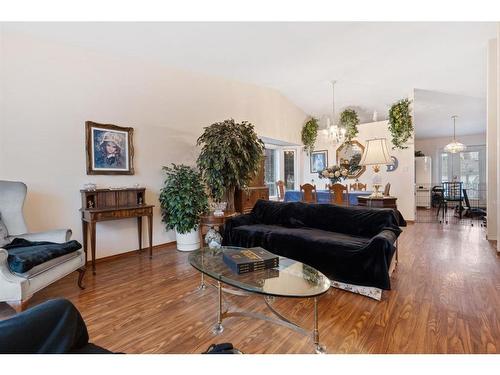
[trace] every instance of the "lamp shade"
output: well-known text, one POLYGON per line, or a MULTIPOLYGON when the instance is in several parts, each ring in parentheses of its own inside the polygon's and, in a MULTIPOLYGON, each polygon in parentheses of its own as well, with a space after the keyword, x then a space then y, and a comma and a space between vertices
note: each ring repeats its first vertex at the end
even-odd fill
POLYGON ((374 139, 367 140, 366 146, 360 161, 359 165, 386 165, 393 164, 392 160, 389 154, 389 152, 385 138, 376 138, 374 139))

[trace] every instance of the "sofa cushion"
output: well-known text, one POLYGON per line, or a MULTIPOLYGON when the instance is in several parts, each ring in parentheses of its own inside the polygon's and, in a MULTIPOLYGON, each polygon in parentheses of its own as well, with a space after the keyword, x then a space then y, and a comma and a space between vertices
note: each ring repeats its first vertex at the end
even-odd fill
POLYGON ((404 219, 398 217, 398 211, 391 209, 378 209, 358 207, 345 207, 328 204, 310 204, 299 202, 291 202, 287 203, 259 200, 256 203, 252 211, 252 215, 257 223, 272 225, 280 225, 286 227, 296 228, 301 226, 357 236, 366 237, 371 237, 385 229, 393 231, 397 236, 401 231, 399 227, 405 225, 404 219))
POLYGON ((259 242, 263 240, 271 240, 271 235, 275 237, 277 241, 304 241, 308 243, 315 242, 320 246, 335 246, 337 250, 353 251, 367 245, 370 241, 370 238, 363 237, 327 231, 319 229, 305 227, 297 228, 291 228, 275 225, 256 224, 256 225, 241 226, 234 229, 237 232, 243 232, 245 237, 257 239, 259 242))
POLYGON ((35 266, 27 271, 23 273, 13 272, 18 276, 28 279, 35 277, 49 270, 73 259, 80 257, 80 251, 76 251, 69 253, 47 261, 35 266))
POLYGON ((377 287, 384 289, 390 289, 390 283, 388 271, 395 249, 393 243, 397 236, 390 231, 384 231, 372 238, 327 231, 320 229, 304 227, 300 228, 291 228, 278 225, 255 224, 233 227, 231 231, 230 242, 225 245, 248 247, 260 246, 273 253, 304 263, 317 269, 333 280, 352 284, 377 287))
POLYGON ((11 271, 20 274, 24 274, 35 267, 51 260, 79 250, 82 246, 76 241, 69 241, 63 244, 48 242, 33 242, 22 239, 16 238, 9 244, 3 247, 8 251, 8 264, 11 271))

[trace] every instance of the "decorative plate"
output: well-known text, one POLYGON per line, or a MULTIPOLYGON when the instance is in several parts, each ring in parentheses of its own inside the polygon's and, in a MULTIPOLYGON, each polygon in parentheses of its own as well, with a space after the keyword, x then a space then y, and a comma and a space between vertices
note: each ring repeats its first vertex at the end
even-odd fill
POLYGON ((391 158, 393 162, 393 164, 389 165, 387 165, 387 172, 391 172, 395 171, 398 167, 399 162, 397 158, 395 156, 391 156, 391 158))

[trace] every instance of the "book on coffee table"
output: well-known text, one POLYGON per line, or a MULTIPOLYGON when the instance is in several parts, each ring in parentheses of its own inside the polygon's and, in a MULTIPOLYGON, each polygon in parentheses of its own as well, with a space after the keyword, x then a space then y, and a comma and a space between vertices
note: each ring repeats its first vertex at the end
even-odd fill
POLYGON ((260 247, 254 247, 256 248, 251 248, 239 250, 233 249, 223 249, 223 261, 232 271, 238 274, 277 267, 279 266, 279 257, 276 255, 260 247))

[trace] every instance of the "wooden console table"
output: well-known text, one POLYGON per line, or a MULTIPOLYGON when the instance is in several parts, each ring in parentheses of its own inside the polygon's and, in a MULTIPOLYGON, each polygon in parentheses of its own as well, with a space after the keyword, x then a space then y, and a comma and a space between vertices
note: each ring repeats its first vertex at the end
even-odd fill
POLYGON ((360 206, 364 206, 378 208, 390 208, 397 209, 397 205, 396 204, 397 198, 395 197, 388 196, 372 198, 368 196, 359 196, 357 197, 358 201, 358 205, 360 206))
POLYGON ((81 213, 82 217, 83 245, 85 253, 85 258, 87 261, 87 250, 88 234, 90 230, 90 245, 93 275, 96 274, 95 260, 96 246, 96 223, 100 221, 118 220, 137 217, 137 221, 139 252, 142 252, 142 217, 146 216, 148 220, 149 255, 152 259, 152 247, 153 205, 149 205, 145 204, 145 188, 126 189, 98 189, 91 191, 81 189, 82 203, 81 213))

